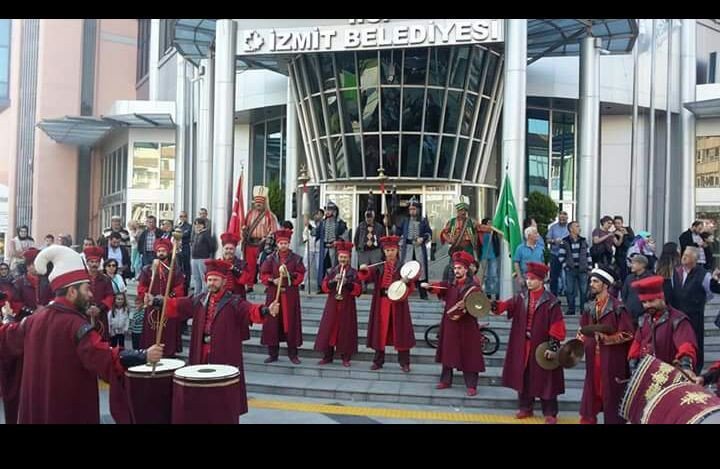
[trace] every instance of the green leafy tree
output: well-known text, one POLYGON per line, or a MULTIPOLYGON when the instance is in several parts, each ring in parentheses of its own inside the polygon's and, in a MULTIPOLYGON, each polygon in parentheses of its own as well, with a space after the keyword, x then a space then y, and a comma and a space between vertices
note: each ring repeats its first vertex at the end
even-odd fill
POLYGON ((284 220, 285 196, 285 191, 278 180, 271 180, 268 185, 268 198, 270 209, 278 218, 279 221, 284 220))

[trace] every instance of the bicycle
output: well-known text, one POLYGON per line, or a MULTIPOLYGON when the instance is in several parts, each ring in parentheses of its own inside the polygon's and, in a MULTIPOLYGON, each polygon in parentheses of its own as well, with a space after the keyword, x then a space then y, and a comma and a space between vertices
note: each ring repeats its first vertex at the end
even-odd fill
MULTIPOLYGON (((480 323, 479 326, 483 340, 482 355, 492 355, 498 351, 500 344, 500 340, 498 335, 495 331, 488 327, 490 323, 480 323)), ((427 327, 424 337, 426 342, 431 348, 437 348, 439 342, 440 332, 440 323, 427 327)))

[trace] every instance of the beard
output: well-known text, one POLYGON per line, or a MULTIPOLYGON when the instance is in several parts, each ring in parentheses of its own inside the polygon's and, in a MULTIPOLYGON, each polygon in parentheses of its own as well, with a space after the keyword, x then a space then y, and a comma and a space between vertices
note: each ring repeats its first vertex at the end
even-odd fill
POLYGON ((157 258, 162 261, 166 260, 168 258, 167 254, 157 254, 157 258))
POLYGON ((88 299, 80 296, 78 296, 73 303, 73 304, 76 308, 76 309, 82 313, 86 313, 90 305, 88 299))

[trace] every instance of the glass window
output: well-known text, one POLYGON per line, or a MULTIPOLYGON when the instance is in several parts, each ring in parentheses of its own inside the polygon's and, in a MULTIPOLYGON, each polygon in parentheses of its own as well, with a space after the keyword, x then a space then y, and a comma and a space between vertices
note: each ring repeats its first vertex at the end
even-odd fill
POLYGON ((0 19, 0 46, 6 46, 6 47, 10 45, 10 41, 11 19, 0 19))
POLYGON ((445 133, 456 133, 460 112, 460 108, 462 96, 462 92, 458 91, 448 91, 447 104, 445 113, 444 130, 445 133))
POLYGON ((402 137, 402 176, 409 177, 417 177, 419 161, 419 150, 420 136, 414 135, 407 135, 402 137))
POLYGON ((266 172, 265 179, 266 185, 272 181, 276 181, 280 182, 280 178, 281 142, 281 121, 277 118, 276 120, 267 121, 266 154, 266 162, 265 160, 266 172))
POLYGON ((378 54, 374 51, 366 51, 362 52, 358 52, 358 62, 360 78, 360 84, 362 88, 373 88, 378 86, 379 75, 378 62, 378 54))
POLYGON ((482 134, 485 123, 485 119, 487 119, 487 114, 491 108, 491 104, 489 99, 480 97, 480 103, 481 107, 479 111, 478 116, 477 125, 475 131, 475 138, 482 139, 483 135, 482 134))
POLYGON ((434 177, 435 159, 438 148, 438 136, 424 135, 421 157, 421 177, 428 178, 434 177))
POLYGON ((718 157, 718 151, 720 148, 720 136, 709 136, 707 137, 697 137, 696 142, 696 165, 695 169, 696 175, 696 188, 716 188, 720 187, 720 160, 718 157))
POLYGON ((470 61, 470 69, 468 79, 468 89, 471 91, 478 92, 480 83, 482 77, 483 61, 485 58, 486 50, 480 47, 475 47, 470 61))
MULTIPOLYGON (((399 150, 399 136, 383 135, 382 139, 383 159, 383 166, 385 170, 385 174, 389 176, 396 177, 398 176, 399 150)), ((415 171, 417 171, 417 164, 415 167, 415 171)))
POLYGON ((429 132, 438 133, 440 130, 440 124, 442 109, 444 94, 444 90, 434 89, 427 89, 425 125, 425 132, 429 132))
POLYGON ((382 88, 382 131, 399 131, 400 102, 400 88, 382 88))
POLYGON ((468 143, 468 139, 464 138, 460 138, 458 142, 458 146, 456 154, 455 164, 453 170, 452 179, 463 180, 463 172, 466 159, 466 154, 468 143))
POLYGON ((470 47, 466 46, 458 47, 453 49, 452 64, 450 70, 450 87, 457 88, 464 88, 467 74, 470 51, 470 47))
POLYGON ((400 84, 401 75, 400 68, 400 63, 402 55, 402 50, 385 50, 380 52, 381 60, 381 80, 382 84, 400 84))
POLYGON ((324 120, 325 114, 324 114, 320 95, 311 98, 313 105, 316 118, 318 125, 318 131, 320 136, 326 136, 325 118, 324 120))
POLYGON ((374 132, 378 131, 378 107, 379 103, 378 96, 378 88, 362 89, 361 92, 363 132, 374 132))
POLYGON ((319 58, 321 75, 323 83, 325 90, 327 90, 336 88, 336 78, 333 65, 332 56, 328 54, 321 54, 319 58))
POLYGON ((480 144, 477 140, 473 140, 472 147, 470 152, 468 165, 465 177, 465 179, 471 182, 475 182, 474 179, 474 175, 475 167, 478 161, 480 149, 480 144))
POLYGON ((549 159, 549 112, 544 110, 527 109, 527 134, 528 176, 527 180, 528 188, 528 194, 535 191, 548 195, 549 159))
POLYGON ((130 213, 131 220, 134 220, 144 224, 148 215, 155 214, 157 213, 157 208, 155 203, 145 202, 135 202, 131 204, 131 215, 130 213))
POLYGON ((552 167, 551 170, 551 183, 552 197, 556 200, 573 200, 573 191, 574 173, 573 169, 574 151, 574 114, 563 112, 553 111, 552 167))
POLYGON ((404 52, 404 84, 409 85, 424 85, 425 83, 427 65, 428 55, 428 49, 423 48, 421 49, 406 49, 404 52))
POLYGON ((133 181, 133 188, 138 189, 158 189, 160 186, 160 163, 159 144, 155 143, 141 142, 134 142, 133 181))
POLYGON ((161 189, 168 189, 172 190, 174 188, 175 170, 175 154, 176 148, 175 144, 161 144, 161 162, 160 183, 161 189))
MULTIPOLYGON (((349 176, 348 173, 345 162, 345 156, 344 149, 342 143, 342 137, 333 137, 331 140, 332 148, 330 148, 331 153, 331 157, 334 159, 337 170, 337 177, 345 178, 349 176)), ((351 166, 350 170, 352 171, 357 170, 353 166, 351 161, 351 166)), ((323 142, 325 147, 328 143, 323 142)), ((360 176, 362 176, 361 169, 360 170, 360 176)), ((358 167, 360 166, 358 163, 358 167)))
POLYGON ((357 73, 355 63, 355 56, 353 52, 336 53, 336 63, 339 79, 340 87, 344 88, 357 87, 357 73))
POLYGON ((424 89, 408 88, 404 88, 403 91, 404 95, 403 100, 403 112, 402 131, 420 131, 421 127, 424 93, 424 89))
POLYGON ((433 86, 445 86, 447 81, 448 63, 449 62, 450 48, 446 47, 434 47, 430 49, 430 60, 428 81, 428 85, 433 86))
POLYGON ((357 89, 352 89, 339 92, 342 99, 342 110, 344 130, 347 133, 353 133, 360 132, 360 122, 357 98, 357 89))
MULTIPOLYGON (((334 91, 330 93, 326 93, 325 97, 326 96, 328 111, 330 134, 333 135, 340 134, 341 130, 340 123, 340 117, 338 108, 337 97, 334 91)), ((345 132, 349 131, 347 128, 345 132)))
POLYGON ((487 75, 483 89, 483 95, 491 96, 495 81, 495 77, 497 69, 498 61, 498 56, 489 52, 485 60, 490 60, 488 67, 487 75))
POLYGON ((312 56, 307 56, 307 58, 304 62, 308 80, 312 95, 320 92, 318 81, 317 72, 319 68, 318 57, 314 55, 310 55, 312 56))
POLYGON ((444 136, 442 139, 441 149, 440 153, 438 171, 438 178, 449 178, 451 167, 453 152, 456 139, 454 137, 444 136))
POLYGON ((176 19, 160 19, 160 57, 169 52, 170 52, 173 47, 173 43, 175 34, 175 29, 177 21, 176 19))
POLYGON ((260 185, 264 183, 264 176, 265 160, 264 156, 265 152, 265 122, 253 126, 253 157, 252 161, 253 167, 253 185, 260 185))
POLYGON ((468 93, 465 98, 465 105, 463 110, 463 114, 461 122, 461 134, 465 136, 469 136, 472 126, 476 103, 478 98, 477 96, 470 93, 468 93))
POLYGON ((147 75, 149 70, 149 58, 150 36, 150 31, 151 19, 138 19, 138 29, 137 52, 137 61, 136 80, 139 81, 147 75))
MULTIPOLYGON (((363 163, 361 151, 361 139, 360 135, 348 135, 345 139, 348 158, 350 169, 350 177, 363 177, 364 175, 362 163, 363 163)), ((367 174, 373 176, 377 174, 376 167, 373 173, 367 174)), ((339 144, 340 139, 335 141, 336 145, 339 144)))
POLYGON ((365 171, 368 176, 373 176, 377 175, 377 170, 380 166, 379 141, 379 136, 366 136, 363 140, 364 145, 365 163, 365 171))

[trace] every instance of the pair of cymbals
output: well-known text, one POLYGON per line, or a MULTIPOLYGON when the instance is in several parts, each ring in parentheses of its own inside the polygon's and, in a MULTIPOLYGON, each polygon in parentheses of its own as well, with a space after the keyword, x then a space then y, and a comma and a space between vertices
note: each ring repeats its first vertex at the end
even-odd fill
POLYGON ((537 362, 540 367, 546 370, 553 370, 561 366, 566 369, 576 366, 584 357, 584 346, 581 340, 573 339, 561 346, 554 359, 549 359, 545 357, 545 352, 550 349, 550 342, 543 342, 536 348, 535 357, 537 362))

